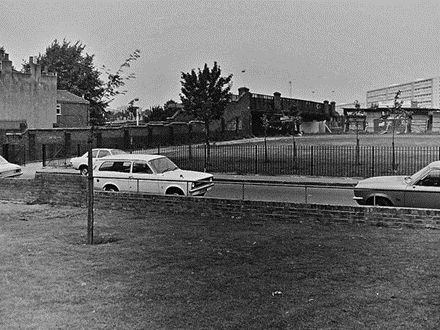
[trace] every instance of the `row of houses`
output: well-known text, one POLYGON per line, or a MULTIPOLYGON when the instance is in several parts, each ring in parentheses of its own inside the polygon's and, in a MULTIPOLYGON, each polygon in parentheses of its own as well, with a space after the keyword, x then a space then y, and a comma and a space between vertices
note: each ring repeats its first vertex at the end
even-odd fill
POLYGON ((18 130, 24 127, 44 129, 58 127, 66 127, 87 126, 89 121, 89 102, 86 100, 67 91, 57 89, 57 78, 56 73, 48 73, 40 64, 35 62, 33 57, 29 57, 30 72, 26 73, 15 70, 12 63, 9 59, 9 55, 0 49, 0 129, 18 130))
MULTIPOLYGON (((21 72, 14 69, 7 53, 0 51, 0 131, 13 131, 21 132, 25 129, 42 129, 61 128, 59 129, 86 127, 89 125, 89 102, 86 100, 67 91, 57 89, 57 73, 50 73, 31 57, 29 59, 30 68, 29 73, 21 72)), ((279 92, 275 92, 271 95, 252 93, 247 87, 240 87, 237 95, 232 95, 231 101, 227 106, 221 119, 212 124, 212 130, 219 135, 249 136, 254 135, 285 133, 292 130, 292 118, 295 114, 308 115, 308 118, 325 118, 329 120, 337 116, 335 109, 335 102, 318 102, 282 97, 279 92), (264 117, 269 121, 272 132, 265 132, 264 117)), ((177 107, 175 115, 170 118, 170 121, 188 123, 195 120, 182 109, 177 107)), ((303 130, 312 133, 316 133, 322 130, 321 126, 313 124, 313 120, 309 120, 308 124, 304 124, 303 130)))
POLYGON ((396 116, 394 115, 392 106, 382 106, 366 108, 347 107, 343 109, 344 127, 344 132, 349 132, 358 131, 370 133, 385 134, 394 131, 400 133, 440 133, 440 109, 430 108, 418 108, 412 104, 402 107, 406 114, 405 116, 396 116))

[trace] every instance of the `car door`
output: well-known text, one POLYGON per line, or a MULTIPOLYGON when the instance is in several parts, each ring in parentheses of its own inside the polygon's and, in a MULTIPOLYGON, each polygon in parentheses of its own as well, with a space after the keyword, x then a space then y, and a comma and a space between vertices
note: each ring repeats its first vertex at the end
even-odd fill
POLYGON ((130 191, 157 194, 159 193, 159 183, 157 179, 157 175, 153 172, 149 165, 144 161, 133 161, 132 171, 129 180, 130 191))
POLYGON ((427 208, 431 208, 440 209, 440 169, 432 169, 432 170, 412 184, 408 185, 405 192, 405 206, 410 207, 427 208))
POLYGON ((121 191, 129 191, 130 189, 129 181, 131 165, 131 161, 117 160, 110 160, 102 162, 96 169, 95 178, 95 184, 99 190, 108 185, 114 185, 121 191))

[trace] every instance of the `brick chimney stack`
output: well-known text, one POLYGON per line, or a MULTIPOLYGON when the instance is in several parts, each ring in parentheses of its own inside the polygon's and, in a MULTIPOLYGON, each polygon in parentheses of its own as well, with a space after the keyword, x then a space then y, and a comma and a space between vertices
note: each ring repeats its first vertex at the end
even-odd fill
POLYGON ((246 87, 240 87, 238 90, 239 94, 239 98, 240 97, 245 94, 249 92, 249 89, 246 87))
POLYGON ((31 76, 34 79, 38 81, 41 77, 41 64, 38 63, 37 58, 35 58, 35 64, 34 61, 34 57, 30 56, 29 59, 30 70, 31 76))
POLYGON ((6 53, 5 54, 3 50, 0 54, 0 71, 3 73, 12 73, 12 61, 9 60, 9 54, 6 53))
POLYGON ((273 93, 274 97, 274 108, 275 112, 277 112, 281 111, 281 93, 277 92, 275 92, 273 93))

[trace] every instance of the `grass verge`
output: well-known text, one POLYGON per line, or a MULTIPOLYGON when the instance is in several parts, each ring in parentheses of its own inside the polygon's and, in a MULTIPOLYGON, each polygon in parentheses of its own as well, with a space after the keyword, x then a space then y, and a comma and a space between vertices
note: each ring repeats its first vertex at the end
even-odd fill
POLYGON ((339 225, 324 225, 310 222, 294 223, 246 219, 218 218, 150 213, 144 216, 124 211, 95 210, 95 246, 86 245, 87 211, 79 208, 4 203, 0 203, 0 275, 0 318, 3 329, 344 329, 435 329, 439 326, 440 264, 439 231, 339 225))

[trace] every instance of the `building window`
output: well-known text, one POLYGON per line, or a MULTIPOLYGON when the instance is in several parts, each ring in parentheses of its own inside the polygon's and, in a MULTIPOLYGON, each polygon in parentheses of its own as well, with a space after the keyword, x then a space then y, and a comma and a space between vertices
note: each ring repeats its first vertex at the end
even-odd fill
POLYGON ((57 115, 61 115, 61 104, 59 103, 57 103, 56 108, 56 113, 57 115))

